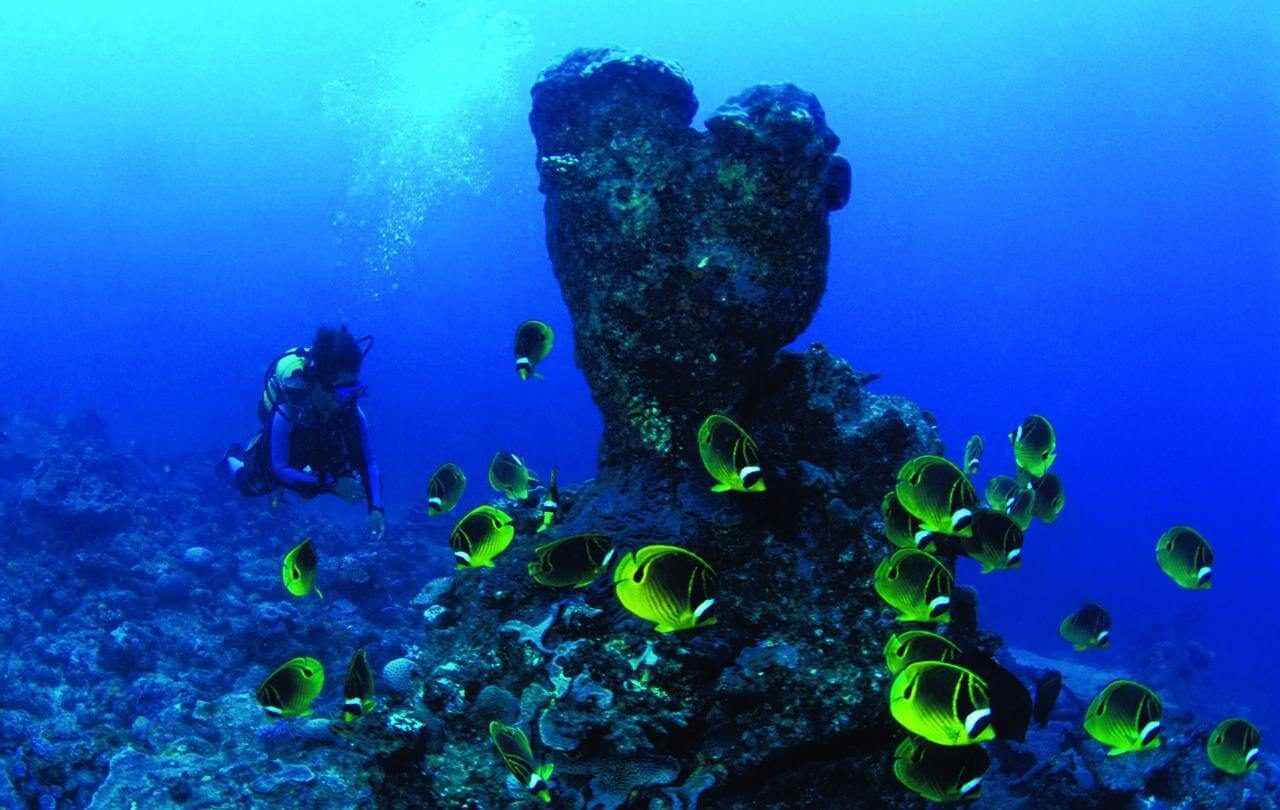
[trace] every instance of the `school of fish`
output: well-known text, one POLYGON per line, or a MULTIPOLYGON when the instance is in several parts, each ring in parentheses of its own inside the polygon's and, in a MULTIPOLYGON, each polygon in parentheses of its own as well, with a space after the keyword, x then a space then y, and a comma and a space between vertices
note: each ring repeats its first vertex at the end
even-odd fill
MULTIPOLYGON (((892 772, 905 788, 935 803, 979 799, 991 759, 981 744, 997 738, 1025 740, 1031 719, 1045 727, 1062 687, 1061 674, 1049 671, 1035 685, 1035 697, 1010 671, 977 650, 966 650, 943 634, 951 616, 956 556, 967 556, 980 565, 982 574, 1021 568, 1026 534, 1033 522, 1054 523, 1066 504, 1062 480, 1050 470, 1058 454, 1054 427, 1044 416, 1030 415, 1009 436, 1016 470, 988 478, 982 504, 970 479, 981 467, 985 442, 976 434, 968 440, 961 467, 941 456, 923 455, 905 462, 882 502, 883 532, 892 550, 876 567, 870 585, 901 622, 924 626, 893 633, 884 645, 885 664, 892 678, 888 694, 890 714, 907 735, 894 743, 892 772)), ((547 588, 590 588, 613 569, 605 584, 621 607, 659 633, 684 632, 714 626, 719 580, 713 565, 691 550, 668 544, 630 548, 605 532, 553 536, 564 514, 554 468, 538 502, 541 521, 535 533, 553 537, 528 551, 527 572, 532 581, 547 588)), ((1095 696, 1082 720, 1083 730, 1115 756, 1159 747, 1163 709, 1158 695, 1138 682, 1116 679, 1095 696)), ((727 414, 711 413, 697 430, 696 445, 713 492, 747 495, 766 491, 767 467, 754 439, 727 414)), ((491 569, 517 538, 512 516, 493 506, 480 504, 457 521, 448 538, 458 572, 491 569)), ((312 658, 298 656, 275 668, 256 691, 258 703, 270 718, 306 717, 324 687, 324 665, 312 658)), ((1211 586, 1214 556, 1207 540, 1188 526, 1173 526, 1157 540, 1156 563, 1179 587, 1203 591, 1211 586)), ((535 801, 551 802, 553 764, 536 756, 524 730, 493 720, 487 726, 500 761, 535 801)), ((1248 720, 1224 720, 1206 739, 1206 757, 1223 772, 1239 776, 1257 767, 1261 734, 1248 720)), ((1059 634, 1079 652, 1111 645, 1112 616, 1100 605, 1088 603, 1062 620, 1059 634)), ((523 504, 541 480, 517 454, 499 449, 487 470, 489 483, 501 496, 523 504)), ((349 723, 376 710, 373 671, 362 649, 354 652, 343 686, 343 718, 349 723)), ((536 368, 550 353, 555 334, 549 325, 532 319, 518 326, 515 342, 516 372, 523 381, 541 377, 536 368)), ((282 564, 283 585, 292 597, 323 596, 317 586, 318 555, 310 537, 288 550, 282 564)), ((468 480, 456 463, 445 463, 431 475, 426 489, 428 517, 447 514, 458 507, 468 480)))
MULTIPOLYGON (((931 627, 894 633, 884 645, 885 663, 892 678, 889 694, 890 713, 908 735, 894 750, 893 773, 905 787, 931 802, 952 802, 977 800, 991 759, 980 745, 995 738, 1024 740, 1031 718, 1045 728, 1062 688, 1062 674, 1048 670, 1035 684, 1035 697, 1011 672, 976 650, 965 650, 941 633, 949 621, 955 557, 968 556, 980 565, 982 574, 1021 567, 1026 533, 1035 521, 1055 523, 1066 503, 1063 481, 1050 469, 1057 457, 1056 432, 1047 418, 1031 414, 1009 436, 1015 464, 1014 474, 991 475, 984 488, 985 506, 978 505, 976 491, 968 479, 980 470, 985 442, 976 434, 967 441, 961 468, 941 456, 923 455, 906 461, 882 503, 883 529, 891 550, 874 572, 873 588, 902 621, 931 627)), ((1153 689, 1131 680, 1119 679, 1108 683, 1092 700, 1080 724, 1112 757, 1159 747, 1164 707, 1153 689)), ((1156 563, 1181 588, 1204 591, 1211 586, 1214 556, 1208 541, 1193 528, 1177 525, 1164 532, 1156 543, 1156 563)), ((1235 776, 1257 768, 1261 736, 1256 727, 1240 717, 1224 720, 1206 739, 1206 755, 1215 767, 1235 776)), ((1088 602, 1062 620, 1058 633, 1078 652, 1110 646, 1113 619, 1104 607, 1088 602)))

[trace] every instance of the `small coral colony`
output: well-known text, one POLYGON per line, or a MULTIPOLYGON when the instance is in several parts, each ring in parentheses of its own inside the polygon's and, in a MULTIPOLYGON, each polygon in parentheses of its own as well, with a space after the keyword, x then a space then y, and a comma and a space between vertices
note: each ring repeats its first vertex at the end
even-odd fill
MULTIPOLYGON (((1062 480, 1050 470, 1057 453, 1055 430, 1046 418, 1032 414, 1010 435, 1016 475, 996 475, 988 481, 982 506, 970 479, 980 468, 984 441, 977 435, 968 441, 962 467, 940 456, 922 455, 905 463, 882 503, 884 534, 895 550, 875 568, 872 586, 903 622, 935 626, 950 622, 954 576, 946 561, 967 555, 986 573, 1020 568, 1026 532, 1034 520, 1054 523, 1066 503, 1062 480)), ((1037 682, 1035 699, 1014 675, 978 650, 966 650, 941 633, 915 627, 892 635, 885 645, 890 714, 909 734, 896 749, 892 772, 907 788, 932 801, 977 799, 990 759, 981 744, 996 737, 1024 740, 1032 717, 1043 727, 1061 690, 1061 678, 1054 672, 1037 682)), ((533 581, 550 588, 585 588, 612 567, 613 590, 620 605, 664 634, 714 625, 718 578, 710 563, 688 550, 671 545, 652 545, 622 553, 612 537, 596 532, 561 537, 534 548, 526 569, 533 581)), ((1114 756, 1159 747, 1163 705, 1155 692, 1138 682, 1120 679, 1107 684, 1087 707, 1083 729, 1114 756)), ((711 414, 698 429, 697 449, 716 493, 751 494, 765 492, 767 473, 755 441, 727 415, 711 414)), ((511 546, 515 531, 510 515, 484 504, 462 516, 448 538, 459 571, 489 568, 511 546)), ((257 701, 271 718, 305 717, 324 686, 324 667, 317 659, 295 658, 273 670, 256 692, 257 701)), ((1211 586, 1214 553, 1205 538, 1188 526, 1173 526, 1158 539, 1156 563, 1180 587, 1203 591, 1211 586)), ((501 761, 534 798, 550 801, 552 763, 538 761, 523 730, 494 721, 488 727, 501 761)), ((1237 776, 1257 768, 1261 734, 1250 722, 1234 717, 1219 724, 1206 741, 1207 756, 1217 768, 1237 776)), ((1087 603, 1062 621, 1059 634, 1078 651, 1108 647, 1111 640, 1111 617, 1102 606, 1087 603)), ((363 651, 357 650, 343 684, 343 714, 348 723, 375 710, 374 675, 363 651)), ((532 320, 519 325, 515 339, 516 371, 523 380, 540 377, 536 367, 551 351, 555 334, 547 324, 532 320)), ((510 499, 523 502, 539 479, 518 455, 501 450, 487 470, 490 486, 510 499)), ((290 550, 283 560, 283 585, 295 598, 316 594, 318 556, 310 538, 290 550)), ((427 486, 427 515, 448 514, 460 501, 468 480, 458 465, 447 463, 434 472, 427 486)), ((542 498, 540 534, 561 518, 554 470, 542 498)))

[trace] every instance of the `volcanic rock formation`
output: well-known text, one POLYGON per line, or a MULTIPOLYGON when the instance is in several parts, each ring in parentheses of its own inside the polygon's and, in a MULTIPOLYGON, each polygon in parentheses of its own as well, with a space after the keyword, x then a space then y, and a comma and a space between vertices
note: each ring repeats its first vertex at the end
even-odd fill
MULTIPOLYGON (((431 673, 427 704, 444 715, 476 712, 456 699, 498 687, 519 698, 520 718, 557 765, 557 795, 570 806, 616 806, 635 790, 685 807, 699 791, 722 802, 752 800, 773 804, 809 795, 815 803, 852 780, 868 807, 899 794, 883 749, 895 731, 885 706, 881 645, 891 627, 870 585, 885 546, 876 526, 880 499, 907 457, 941 449, 935 431, 913 403, 864 391, 864 376, 817 345, 804 353, 778 352, 808 325, 825 287, 829 212, 848 200, 849 171, 815 97, 789 85, 754 87, 722 106, 702 133, 689 127, 696 105, 689 82, 671 65, 635 53, 575 51, 534 85, 532 115, 553 265, 574 319, 577 359, 606 418, 598 478, 562 499, 567 515, 556 533, 606 532, 633 547, 674 543, 698 553, 721 573, 716 626, 666 637, 617 610, 610 582, 569 594, 534 584, 519 563, 457 575, 437 602, 460 615, 456 626, 430 634, 426 653, 472 665, 431 673), (694 447, 697 424, 713 410, 733 414, 758 440, 766 457, 768 490, 760 495, 713 494, 694 447)), ((536 525, 536 511, 508 504, 522 538, 536 525)))
POLYGON ((602 49, 576 51, 542 75, 533 89, 531 125, 537 141, 540 187, 546 196, 547 242, 554 269, 574 320, 577 360, 606 419, 601 458, 607 467, 633 451, 680 456, 708 409, 726 409, 738 402, 746 383, 772 366, 776 351, 797 337, 810 322, 825 288, 829 242, 827 214, 848 201, 850 177, 848 161, 833 153, 838 143, 815 96, 788 84, 756 86, 729 100, 706 121, 706 132, 690 127, 697 104, 690 84, 677 66, 634 53, 602 49))

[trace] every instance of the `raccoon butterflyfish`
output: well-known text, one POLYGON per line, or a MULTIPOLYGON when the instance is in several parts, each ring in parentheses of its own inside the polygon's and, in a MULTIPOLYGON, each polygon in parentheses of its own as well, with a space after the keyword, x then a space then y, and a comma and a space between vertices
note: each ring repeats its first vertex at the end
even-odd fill
POLYGON ((344 711, 344 720, 348 722, 372 712, 376 706, 374 698, 374 675, 363 650, 356 650, 348 669, 343 687, 344 711))
POLYGON ((1187 589, 1206 590, 1211 587, 1214 557, 1212 548, 1201 534, 1187 526, 1176 526, 1164 532, 1159 539, 1156 548, 1156 559, 1162 570, 1178 585, 1187 589))
POLYGON ((314 591, 318 597, 323 598, 323 594, 316 586, 317 566, 318 560, 311 538, 306 538, 285 555, 282 568, 282 580, 289 593, 298 597, 306 596, 314 591))
POLYGON ((530 483, 540 480, 528 468, 520 457, 507 451, 500 451, 495 454, 488 471, 488 480, 493 489, 516 501, 522 501, 528 498, 528 490, 530 483))
POLYGON ((932 533, 921 528, 921 521, 907 510, 898 499, 895 491, 889 491, 882 501, 882 515, 886 536, 890 543, 899 548, 915 548, 928 549, 931 545, 932 533))
POLYGON ((1153 691, 1139 683, 1122 679, 1110 682, 1089 705, 1084 720, 1084 728, 1095 740, 1109 747, 1108 756, 1151 749, 1159 746, 1162 714, 1162 704, 1153 691))
POLYGON ((1088 649, 1101 649, 1109 646, 1112 626, 1111 615, 1102 606, 1092 603, 1086 603, 1077 611, 1065 617, 1060 626, 1060 634, 1062 638, 1071 643, 1076 651, 1082 651, 1088 649))
POLYGON ((1229 774, 1242 775, 1257 768, 1258 764, 1261 736, 1257 728, 1249 722, 1240 718, 1231 718, 1220 723, 1209 736, 1206 745, 1206 752, 1213 765, 1229 774))
POLYGON ((1025 418, 1015 431, 1009 437, 1012 444, 1015 461, 1018 467, 1037 479, 1043 476, 1052 465, 1056 457, 1056 439, 1055 432, 1049 421, 1042 416, 1033 414, 1025 418))
POLYGON ((935 661, 922 661, 907 666, 895 678, 890 687, 890 714, 907 730, 939 745, 958 746, 980 743, 995 737, 987 685, 975 674, 959 666, 935 661))
POLYGON ((662 633, 707 626, 717 621, 708 614, 716 600, 718 578, 712 567, 695 554, 681 548, 663 545, 651 545, 622 557, 615 568, 614 581, 617 597, 624 607, 637 616, 655 623, 655 630, 662 633))
POLYGON ((289 718, 312 714, 310 706, 322 691, 324 680, 324 668, 315 658, 297 657, 283 664, 270 674, 257 689, 255 697, 267 715, 274 718, 289 718))
POLYGON ((974 674, 985 684, 990 706, 992 727, 996 737, 1024 742, 1031 719, 1033 704, 1031 693, 1016 676, 989 656, 968 649, 955 659, 954 664, 974 674))
POLYGON ((927 630, 910 630, 892 635, 887 641, 884 649, 886 664, 891 675, 896 675, 908 665, 921 661, 931 661, 952 662, 960 653, 960 649, 947 638, 927 630))
POLYGON ((979 470, 984 448, 983 440, 981 435, 972 435, 966 444, 964 459, 964 470, 967 476, 975 475, 979 470))
POLYGON ((735 491, 740 492, 761 492, 765 490, 764 472, 756 443, 744 430, 728 417, 720 414, 712 414, 701 424, 697 437, 699 453, 705 469, 717 482, 712 488, 713 492, 735 491))
POLYGON ((990 757, 981 745, 961 746, 938 745, 918 736, 910 736, 896 748, 893 766, 894 776, 906 787, 929 801, 940 802, 971 801, 980 797, 982 780, 990 764, 990 757))
POLYGON ((1032 515, 1045 523, 1053 523, 1057 519, 1065 504, 1065 494, 1061 479, 1056 473, 1049 472, 1032 485, 1035 495, 1032 507, 1032 515))
POLYGON ((607 535, 596 533, 585 533, 567 536, 535 548, 536 561, 528 563, 528 573, 533 579, 541 584, 553 587, 586 587, 607 569, 615 553, 615 542, 607 535))
POLYGON ((544 497, 540 507, 542 520, 535 533, 541 533, 547 530, 559 519, 560 511, 559 494, 557 480, 558 468, 552 468, 544 497))
POLYGON ((972 485, 959 468, 943 457, 924 454, 910 460, 900 469, 894 491, 902 505, 920 520, 923 530, 947 534, 964 535, 968 533, 976 501, 976 494, 972 485))
POLYGON ((1016 495, 1018 488, 1018 483, 1013 477, 1006 475, 997 475, 989 479, 985 491, 986 500, 990 508, 1000 510, 1005 510, 1016 495))
POLYGON ((446 463, 436 470, 429 481, 427 489, 428 499, 428 515, 433 516, 443 514, 452 510, 460 500, 467 484, 467 478, 459 466, 453 463, 446 463))
POLYGON ((1035 499, 1035 489, 1026 488, 1017 490, 1005 510, 1006 513, 1021 530, 1026 531, 1032 522, 1035 499))
POLYGON ((548 325, 538 320, 527 320, 518 327, 515 338, 516 370, 522 380, 527 380, 531 377, 543 378, 541 374, 536 372, 536 367, 550 352, 554 343, 554 330, 548 325))
POLYGON ((879 564, 874 575, 874 588, 886 603, 900 611, 899 620, 919 622, 946 622, 950 620, 949 612, 954 578, 950 570, 936 558, 926 552, 915 549, 900 549, 879 564))
POLYGON ((1046 727, 1050 716, 1062 689, 1062 674, 1054 670, 1047 670, 1036 682, 1033 710, 1033 716, 1038 725, 1042 728, 1046 727))
POLYGON ((503 762, 515 779, 541 801, 548 803, 551 799, 548 782, 555 766, 549 762, 539 765, 533 756, 530 744, 525 734, 521 729, 505 725, 497 721, 492 721, 489 726, 490 735, 503 762))
POLYGON ((1020 569, 1024 538, 1023 532, 1010 517, 1000 511, 989 509, 978 509, 974 512, 970 536, 961 538, 961 548, 964 554, 979 563, 983 574, 998 570, 1020 569))
POLYGON ((456 524, 449 538, 450 545, 454 553, 457 569, 487 567, 494 567, 493 559, 511 544, 514 534, 512 518, 504 512, 486 504, 472 510, 456 524))

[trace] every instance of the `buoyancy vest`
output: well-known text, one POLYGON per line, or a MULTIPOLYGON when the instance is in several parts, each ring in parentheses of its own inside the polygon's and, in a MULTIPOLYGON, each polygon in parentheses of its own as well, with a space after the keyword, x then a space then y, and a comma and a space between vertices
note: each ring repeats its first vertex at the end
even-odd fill
POLYGON ((309 357, 309 348, 292 348, 271 362, 264 373, 263 392, 258 411, 260 420, 264 427, 269 428, 271 419, 277 409, 281 409, 285 417, 295 424, 307 423, 308 411, 308 399, 311 392, 311 385, 305 374, 309 357))

